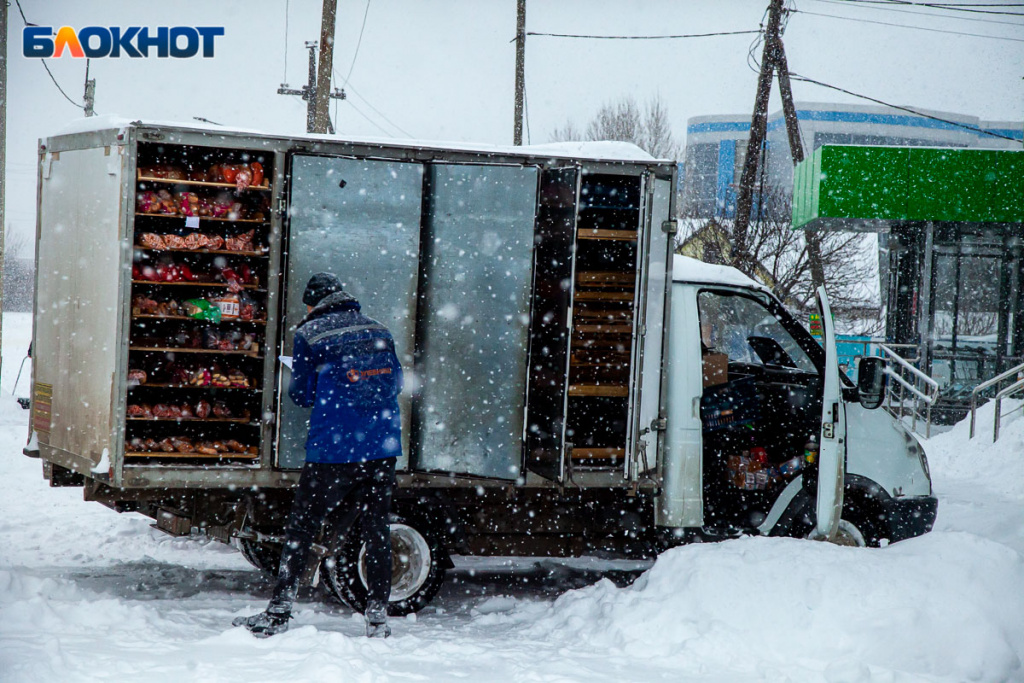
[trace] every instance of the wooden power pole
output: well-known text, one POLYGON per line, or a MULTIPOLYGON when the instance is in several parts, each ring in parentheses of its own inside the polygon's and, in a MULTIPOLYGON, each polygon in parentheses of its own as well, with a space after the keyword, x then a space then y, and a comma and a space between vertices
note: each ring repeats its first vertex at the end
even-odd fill
MULTIPOLYGON (((768 10, 768 22, 765 34, 765 42, 744 166, 741 176, 737 204, 733 246, 734 260, 741 264, 748 262, 752 256, 748 253, 747 235, 753 202, 753 194, 766 133, 767 113, 773 73, 778 76, 784 115, 792 158, 795 165, 804 159, 804 151, 799 132, 797 116, 793 100, 788 68, 780 31, 784 0, 771 0, 768 10)), ((825 283, 818 236, 809 232, 807 236, 808 256, 812 281, 812 285, 815 289, 825 283)))
POLYGON ((525 82, 525 22, 526 0, 517 0, 516 62, 514 121, 514 145, 520 147, 523 143, 523 125, 525 82))

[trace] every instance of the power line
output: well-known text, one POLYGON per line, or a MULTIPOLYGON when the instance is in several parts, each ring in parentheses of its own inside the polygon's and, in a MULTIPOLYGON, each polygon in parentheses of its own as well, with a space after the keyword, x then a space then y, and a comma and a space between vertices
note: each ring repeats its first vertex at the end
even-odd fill
MULTIPOLYGON (((74 101, 63 89, 57 81, 45 60, 46 59, 40 59, 39 61, 47 72, 51 80, 60 92, 68 102, 77 107, 84 110, 85 106, 74 101)), ((20 4, 20 0, 16 0, 16 4, 26 27, 31 26, 38 26, 27 21, 23 10, 20 4)), ((5 26, 3 30, 7 30, 5 26)))
MULTIPOLYGON (((960 21, 969 21, 983 23, 1024 27, 1024 23, 986 19, 971 17, 955 16, 928 12, 921 12, 882 6, 871 6, 869 9, 880 11, 884 11, 922 16, 960 21)), ((849 7, 851 6, 849 0, 815 0, 813 1, 849 7)), ((1024 13, 1018 16, 1024 17, 1024 13)))
POLYGON ((868 96, 791 72, 789 73, 792 79, 806 82, 837 91, 898 110, 907 112, 925 118, 945 123, 977 133, 1010 141, 1019 144, 1021 140, 982 129, 977 127, 924 113, 907 107, 893 104, 868 96))
POLYGON ((282 83, 287 83, 287 72, 288 40, 289 20, 290 0, 286 0, 284 30, 284 71, 282 81, 282 83))
MULTIPOLYGON (((1016 16, 1020 17, 1024 15, 1021 13, 982 9, 972 9, 981 6, 962 3, 938 3, 916 2, 908 0, 843 0, 847 2, 862 4, 899 5, 926 7, 963 12, 989 14, 1016 16)), ((1004 7, 1012 5, 991 5, 994 6, 1004 7)))
POLYGON ((1024 39, 963 32, 901 24, 833 15, 793 9, 791 12, 798 12, 802 14, 850 21, 895 27, 913 29, 940 33, 975 37, 1016 42, 1024 42, 1024 39))
POLYGON ((759 33, 759 30, 749 30, 745 31, 721 32, 697 34, 665 35, 641 36, 605 35, 567 34, 548 33, 540 32, 527 32, 526 35, 531 36, 540 36, 564 38, 598 39, 617 40, 643 40, 676 39, 694 38, 748 34, 759 33))
POLYGON ((345 80, 347 84, 351 77, 357 59, 367 20, 368 12, 370 5, 370 0, 367 1, 361 28, 357 43, 349 70, 345 80))

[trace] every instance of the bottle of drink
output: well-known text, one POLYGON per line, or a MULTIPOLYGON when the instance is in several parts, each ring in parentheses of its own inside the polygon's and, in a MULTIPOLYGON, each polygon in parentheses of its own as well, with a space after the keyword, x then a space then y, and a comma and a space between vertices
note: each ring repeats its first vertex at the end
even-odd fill
POLYGON ((804 446, 804 460, 807 465, 812 465, 816 463, 818 458, 819 449, 816 435, 811 435, 804 446))

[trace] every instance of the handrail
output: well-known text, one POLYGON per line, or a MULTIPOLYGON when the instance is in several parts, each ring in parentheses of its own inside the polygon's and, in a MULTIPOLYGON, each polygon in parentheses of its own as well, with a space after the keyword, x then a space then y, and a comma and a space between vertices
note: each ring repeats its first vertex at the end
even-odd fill
MULTIPOLYGON (((969 438, 973 438, 975 433, 975 429, 977 402, 978 397, 981 392, 1024 371, 1024 362, 978 385, 972 390, 971 397, 971 417, 969 434, 969 438)), ((996 419, 997 425, 995 429, 997 435, 999 418, 997 409, 997 415, 996 419)))
POLYGON ((925 438, 930 438, 930 431, 932 420, 932 409, 938 398, 940 387, 939 383, 904 359, 892 347, 878 343, 877 347, 896 368, 887 368, 887 374, 895 379, 895 383, 899 388, 897 397, 891 382, 887 394, 888 402, 887 409, 891 414, 901 419, 907 414, 907 404, 905 400, 905 393, 909 393, 913 400, 909 412, 912 419, 911 429, 916 432, 919 416, 925 424, 925 438), (920 409, 922 402, 925 407, 923 416, 920 409), (897 407, 893 406, 894 397, 897 402, 897 407))
MULTIPOLYGON (((1002 414, 1001 413, 1001 403, 1004 398, 1023 389, 1024 389, 1024 378, 996 393, 995 402, 995 416, 994 421, 993 444, 998 440, 1002 414)), ((1021 409, 1021 406, 1009 412, 1011 413, 1021 409)))

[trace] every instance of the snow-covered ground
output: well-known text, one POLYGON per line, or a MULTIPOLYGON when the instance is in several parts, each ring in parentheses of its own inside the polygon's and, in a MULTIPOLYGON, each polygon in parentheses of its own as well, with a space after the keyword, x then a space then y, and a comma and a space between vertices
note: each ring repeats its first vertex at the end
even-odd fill
MULTIPOLYGON (((232 618, 262 609, 272 586, 233 550, 217 543, 172 538, 150 528, 147 519, 82 501, 80 489, 47 488, 39 462, 22 456, 28 413, 19 409, 10 393, 30 336, 27 313, 4 315, 0 423, 0 675, 2 681, 568 681, 909 681, 1024 680, 1024 419, 1010 418, 995 446, 988 436, 968 441, 964 424, 926 443, 940 506, 935 532, 881 549, 850 549, 798 540, 757 538, 679 548, 666 553, 630 587, 621 587, 594 571, 607 563, 556 563, 464 561, 434 604, 418 616, 395 621, 393 638, 374 642, 361 637, 362 618, 314 594, 301 604, 290 632, 264 641, 229 626, 232 618)), ((982 412, 982 433, 990 434, 992 412, 982 412)), ((23 375, 17 394, 28 395, 28 379, 23 375)))

